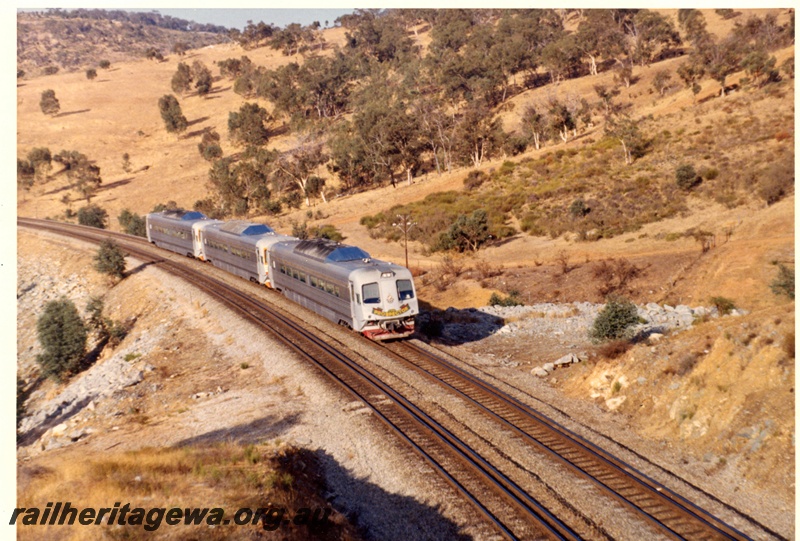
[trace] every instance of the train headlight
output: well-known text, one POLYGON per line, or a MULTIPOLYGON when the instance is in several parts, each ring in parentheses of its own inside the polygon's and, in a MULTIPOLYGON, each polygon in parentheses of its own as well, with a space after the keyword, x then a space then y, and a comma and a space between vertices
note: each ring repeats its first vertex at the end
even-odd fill
POLYGON ((381 275, 382 278, 390 278, 396 275, 395 274, 393 271, 385 271, 387 272, 382 272, 381 275))

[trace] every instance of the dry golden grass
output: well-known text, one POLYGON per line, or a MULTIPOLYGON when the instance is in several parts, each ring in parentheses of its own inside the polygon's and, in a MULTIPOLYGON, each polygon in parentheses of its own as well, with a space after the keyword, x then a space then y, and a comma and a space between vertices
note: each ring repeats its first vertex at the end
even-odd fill
MULTIPOLYGON (((287 518, 302 508, 316 509, 329 507, 321 495, 324 491, 318 460, 312 452, 289 447, 277 448, 270 445, 240 445, 228 442, 215 445, 157 449, 147 448, 131 452, 96 455, 84 461, 64 460, 53 454, 47 460, 21 467, 17 507, 44 509, 44 502, 69 502, 73 508, 111 508, 130 504, 130 509, 141 508, 147 512, 153 508, 221 508, 230 520, 239 508, 285 508, 287 518)), ((19 518, 18 523, 18 539, 147 539, 155 537, 162 539, 226 539, 245 536, 249 539, 272 538, 260 525, 237 526, 233 522, 213 528, 204 525, 169 525, 162 521, 155 531, 146 531, 147 520, 142 525, 24 526, 19 518)), ((323 539, 358 539, 355 529, 334 512, 317 537, 323 539)), ((307 527, 282 527, 279 532, 288 540, 307 539, 307 527)))

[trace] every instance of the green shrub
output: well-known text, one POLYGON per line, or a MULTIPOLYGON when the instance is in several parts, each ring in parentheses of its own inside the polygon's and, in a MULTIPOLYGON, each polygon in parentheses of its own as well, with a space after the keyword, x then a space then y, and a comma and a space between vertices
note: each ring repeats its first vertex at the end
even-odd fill
POLYGON ((128 208, 123 209, 118 217, 118 221, 124 232, 128 234, 142 237, 146 237, 146 222, 144 218, 136 213, 132 213, 128 208))
POLYGON ((104 308, 104 301, 99 297, 92 297, 87 304, 85 311, 88 316, 87 325, 97 333, 100 340, 107 339, 109 344, 112 346, 119 344, 127 335, 128 329, 124 324, 104 316, 103 312, 104 308))
POLYGON ((477 209, 469 215, 459 215, 449 229, 439 234, 439 243, 433 247, 445 251, 450 250, 455 250, 462 252, 467 250, 476 251, 490 238, 487 219, 487 213, 482 209, 477 209))
POLYGON ((520 306, 524 305, 524 303, 520 298, 520 294, 518 291, 512 290, 507 297, 503 297, 493 292, 489 300, 489 305, 492 306, 503 306, 503 307, 520 306))
POLYGON ((517 156, 523 153, 527 148, 529 141, 527 137, 518 135, 514 135, 509 137, 504 141, 502 146, 505 153, 511 156, 517 156))
POLYGON ((714 296, 716 297, 711 297, 710 302, 712 306, 716 307, 720 314, 723 315, 729 314, 730 312, 736 308, 734 301, 730 299, 720 296, 714 296))
POLYGON ((482 171, 473 170, 466 176, 463 182, 466 189, 470 191, 476 189, 482 185, 489 177, 482 171))
POLYGON ((702 181, 702 177, 698 175, 693 165, 689 164, 682 164, 676 169, 675 173, 676 183, 679 188, 686 191, 690 190, 696 186, 702 181))
POLYGON ((579 218, 585 216, 589 212, 589 208, 587 206, 585 202, 582 198, 574 199, 569 208, 569 214, 574 218, 579 218))
POLYGON ((605 306, 595 319, 589 333, 590 338, 595 341, 617 340, 625 338, 630 338, 631 328, 640 321, 638 314, 637 307, 631 301, 621 297, 612 297, 607 302, 605 306))
POLYGON ((716 179, 719 175, 719 170, 715 167, 710 167, 703 169, 700 173, 703 178, 707 180, 712 180, 716 179))
POLYGON ((723 9, 715 9, 715 13, 722 18, 726 20, 733 18, 740 14, 734 10, 729 8, 723 9))
POLYGON ((770 285, 772 292, 777 295, 785 295, 794 301, 795 295, 794 291, 795 279, 795 273, 793 268, 790 268, 778 262, 778 275, 770 285))
POLYGON ((205 160, 210 161, 217 159, 222 157, 223 153, 222 149, 219 145, 215 144, 211 144, 206 146, 201 149, 201 154, 205 160))
POLYGON ((292 231, 291 235, 298 238, 302 240, 309 238, 309 234, 308 227, 306 222, 300 223, 292 220, 292 231))
POLYGON ((385 222, 387 217, 382 212, 372 216, 366 215, 361 217, 359 223, 364 226, 368 229, 372 229, 385 222))
POLYGON ((106 322, 108 334, 109 343, 112 347, 118 345, 127 335, 129 331, 129 327, 121 322, 112 320, 108 317, 106 322))
POLYGON ((334 226, 330 224, 324 224, 313 228, 312 233, 312 237, 318 238, 322 238, 327 239, 338 242, 342 241, 344 238, 340 231, 334 226))
POLYGON ((73 302, 67 299, 63 299, 49 302, 37 322, 38 337, 44 351, 36 359, 41 366, 43 375, 59 382, 67 372, 74 372, 78 369, 86 351, 87 330, 73 302))
POLYGON ((788 182, 785 178, 773 177, 765 177, 759 184, 758 194, 766 202, 768 206, 773 204, 781 200, 790 192, 793 187, 792 183, 788 182))
POLYGON ((118 278, 124 277, 126 264, 124 255, 120 249, 113 241, 106 239, 101 244, 95 257, 95 268, 100 272, 118 278))
POLYGON ((101 229, 105 229, 107 224, 108 216, 107 212, 102 208, 96 205, 88 205, 79 209, 77 215, 79 224, 101 229))

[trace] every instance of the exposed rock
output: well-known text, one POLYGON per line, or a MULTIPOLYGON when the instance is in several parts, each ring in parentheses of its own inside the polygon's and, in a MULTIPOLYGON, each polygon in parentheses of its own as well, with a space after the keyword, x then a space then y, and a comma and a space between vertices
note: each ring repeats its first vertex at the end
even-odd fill
POLYGON ((552 363, 557 366, 561 366, 581 362, 577 355, 571 353, 568 354, 563 356, 552 363))
POLYGON ((610 410, 613 411, 617 410, 626 400, 628 398, 624 395, 616 397, 607 399, 605 402, 606 407, 610 410))
POLYGON ((548 376, 548 372, 543 368, 540 366, 535 366, 531 371, 532 374, 539 377, 544 377, 548 376))

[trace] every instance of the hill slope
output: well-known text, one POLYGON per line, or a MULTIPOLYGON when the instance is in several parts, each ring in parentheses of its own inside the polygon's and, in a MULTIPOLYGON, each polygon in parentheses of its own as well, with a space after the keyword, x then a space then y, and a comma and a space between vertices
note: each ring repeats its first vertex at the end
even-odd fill
POLYGON ((69 72, 87 68, 96 68, 101 61, 106 60, 112 63, 122 62, 144 57, 147 50, 152 48, 165 54, 171 51, 176 43, 181 43, 191 50, 228 40, 223 27, 215 27, 216 32, 186 31, 185 27, 192 27, 187 21, 167 20, 153 14, 128 14, 117 12, 120 16, 116 19, 108 19, 109 12, 94 10, 95 17, 65 17, 57 17, 51 13, 21 12, 17 13, 17 68, 30 77, 42 74, 47 69, 60 69, 69 72), (164 28, 170 22, 173 28, 164 28))

